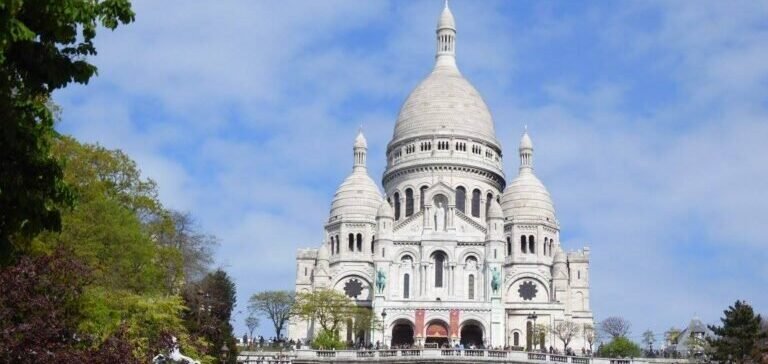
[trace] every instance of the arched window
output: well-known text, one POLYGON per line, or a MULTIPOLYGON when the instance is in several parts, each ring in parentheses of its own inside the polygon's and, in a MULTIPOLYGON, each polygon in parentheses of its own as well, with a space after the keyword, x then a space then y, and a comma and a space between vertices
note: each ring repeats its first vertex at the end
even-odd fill
POLYGON ((426 186, 422 186, 420 189, 420 210, 423 211, 424 209, 425 203, 425 199, 426 191, 428 187, 426 186))
POLYGON ((333 254, 335 253, 335 243, 334 238, 335 237, 331 236, 330 241, 330 253, 333 254))
POLYGON ((543 253, 546 257, 548 250, 548 239, 549 238, 545 237, 543 247, 543 253))
POLYGON ((403 296, 404 300, 409 298, 410 290, 410 276, 407 272, 405 275, 404 273, 403 288, 403 296))
POLYGON ((507 256, 512 255, 512 245, 511 238, 509 237, 507 237, 507 256))
POLYGON ((528 243, 529 245, 529 251, 531 254, 535 254, 535 240, 533 235, 531 235, 530 234, 528 243))
POLYGON ((443 287, 443 275, 444 271, 445 257, 444 253, 440 252, 436 252, 433 256, 434 257, 435 277, 435 288, 439 288, 443 287))
POLYGON ((464 187, 460 186, 456 188, 456 209, 462 212, 463 213, 465 213, 466 195, 466 190, 464 187))
POLYGON ((486 197, 486 207, 485 205, 486 211, 486 217, 487 215, 489 210, 492 202, 493 200, 493 195, 490 193, 488 193, 486 197))
POLYGON ((518 332, 514 332, 513 335, 513 344, 515 347, 519 347, 520 343, 520 336, 518 332))
POLYGON ((357 250, 358 252, 362 252, 362 234, 358 233, 357 236, 357 250))
POLYGON ((347 319, 346 332, 347 342, 352 342, 353 338, 353 320, 350 318, 347 319))
POLYGON ((406 201, 405 216, 408 217, 412 215, 414 211, 414 204, 413 191, 411 188, 407 188, 405 192, 406 196, 406 201))
POLYGON ((396 192, 394 195, 394 210, 395 220, 399 220, 400 216, 400 197, 399 193, 396 192))
POLYGON ((340 240, 339 235, 336 235, 336 254, 339 254, 340 252, 340 240))
POLYGON ((521 247, 522 254, 523 253, 527 253, 526 235, 522 235, 520 239, 521 247))
POLYGON ((480 215, 480 202, 481 194, 480 190, 476 189, 472 191, 471 209, 471 213, 473 217, 479 217, 480 215))
POLYGON ((375 235, 373 235, 371 241, 371 254, 374 254, 375 250, 374 247, 375 239, 375 235))
POLYGON ((470 300, 474 300, 474 294, 475 280, 474 275, 470 274, 468 278, 468 299, 470 300))
POLYGON ((348 243, 349 251, 354 251, 354 234, 350 233, 348 236, 348 243))

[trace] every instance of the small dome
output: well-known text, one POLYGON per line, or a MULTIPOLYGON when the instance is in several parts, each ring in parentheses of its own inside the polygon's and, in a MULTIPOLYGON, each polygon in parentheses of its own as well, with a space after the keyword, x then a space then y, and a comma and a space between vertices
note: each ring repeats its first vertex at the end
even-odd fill
POLYGON ((389 218, 394 219, 394 214, 393 209, 388 201, 384 200, 380 205, 380 206, 377 212, 377 217, 389 218))
POLYGON ((502 197, 502 207, 504 216, 515 218, 527 218, 538 219, 543 218, 549 221, 555 222, 555 209, 550 195, 548 191, 541 181, 531 171, 527 170, 521 172, 506 188, 502 197))
POLYGON ((336 191, 331 205, 330 214, 330 219, 353 216, 362 217, 367 217, 374 219, 381 204, 382 198, 377 186, 369 176, 364 169, 356 169, 346 178, 336 191))
POLYGON ((357 148, 367 148, 367 143, 366 139, 363 134, 362 131, 360 131, 357 136, 355 140, 354 147, 357 148))
POLYGON ((526 149, 533 149, 533 145, 532 141, 526 130, 521 138, 519 149, 521 150, 526 149))
POLYGON ((317 257, 318 262, 319 261, 327 261, 329 258, 329 253, 328 249, 327 244, 323 244, 319 249, 317 257))
POLYGON ((502 209, 500 205, 496 199, 493 199, 490 205, 488 212, 488 219, 496 218, 497 219, 503 219, 504 217, 502 209))
POLYGON ((438 31, 441 29, 451 29, 455 30, 456 29, 455 25, 455 21, 453 15, 449 9, 447 0, 446 0, 444 8, 439 19, 437 27, 438 31))

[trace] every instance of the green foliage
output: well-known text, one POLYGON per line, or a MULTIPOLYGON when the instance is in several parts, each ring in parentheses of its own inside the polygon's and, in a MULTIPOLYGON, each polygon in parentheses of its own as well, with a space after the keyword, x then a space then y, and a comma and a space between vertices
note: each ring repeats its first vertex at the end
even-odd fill
POLYGON ((308 321, 315 321, 323 331, 336 332, 339 328, 341 323, 344 322, 355 313, 355 305, 347 296, 334 290, 326 289, 322 289, 309 292, 304 292, 299 294, 296 298, 296 302, 294 306, 294 313, 299 316, 308 321))
POLYGON ((612 341, 605 345, 600 350, 599 355, 605 357, 616 358, 637 357, 641 356, 641 348, 635 343, 625 337, 619 336, 612 339, 612 341))
POLYGON ((57 135, 54 129, 54 113, 51 104, 51 93, 73 82, 85 84, 96 72, 96 67, 88 62, 87 57, 97 54, 93 42, 99 24, 111 30, 134 19, 129 0, 76 0, 42 1, 9 0, 0 2, 0 258, 0 263, 8 264, 19 254, 18 249, 24 249, 36 235, 43 231, 59 231, 62 226, 60 208, 72 205, 74 198, 64 179, 62 165, 51 153, 51 145, 57 135))
POLYGON ((261 314, 267 317, 273 324, 278 341, 282 336, 282 332, 293 311, 296 297, 294 293, 289 291, 264 291, 252 295, 250 299, 248 308, 252 315, 256 315, 261 314))
POLYGON ((319 334, 315 336, 311 344, 311 348, 318 350, 339 350, 344 349, 346 345, 339 337, 338 333, 334 331, 326 330, 321 330, 319 334))
POLYGON ((221 348, 226 345, 229 350, 229 362, 236 362, 237 346, 230 320, 236 301, 236 292, 235 285, 227 273, 219 269, 206 275, 201 281, 187 286, 184 296, 184 301, 189 309, 185 316, 185 324, 189 333, 194 337, 203 339, 210 344, 202 349, 206 354, 217 358, 221 356, 221 348))
POLYGON ((712 350, 713 358, 720 361, 732 360, 738 363, 759 362, 766 352, 766 348, 760 348, 760 342, 765 339, 767 334, 761 327, 761 315, 755 315, 752 307, 744 301, 737 301, 724 312, 725 317, 721 318, 722 326, 709 326, 716 337, 708 340, 712 350))

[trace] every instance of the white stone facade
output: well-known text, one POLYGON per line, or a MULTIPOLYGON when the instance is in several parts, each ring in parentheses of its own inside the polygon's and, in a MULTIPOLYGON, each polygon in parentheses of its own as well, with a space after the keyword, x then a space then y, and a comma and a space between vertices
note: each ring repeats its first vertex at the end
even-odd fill
MULTIPOLYGON (((592 325, 593 318, 589 302, 589 248, 567 253, 561 248, 559 225, 549 193, 533 171, 533 144, 526 130, 519 145, 520 170, 508 185, 502 167, 502 149, 496 138, 491 114, 480 95, 458 70, 455 57, 456 31, 453 17, 446 4, 438 24, 436 65, 432 72, 409 96, 399 114, 393 137, 387 148, 387 166, 382 179, 384 196, 366 171, 367 144, 361 132, 355 141, 353 170, 335 193, 322 245, 316 249, 303 249, 298 252, 296 292, 332 288, 346 293, 362 306, 371 307, 379 318, 385 310, 384 330, 364 333, 342 332, 342 338, 391 344, 436 342, 440 343, 529 348, 533 346, 531 329, 533 322, 551 327, 563 320, 592 325), (377 273, 386 276, 384 290, 377 290, 377 273)), ((288 337, 306 340, 314 335, 313 323, 295 319, 290 324, 288 337)), ((544 346, 562 349, 562 344, 552 333, 544 335, 544 346)), ((569 346, 577 351, 587 346, 579 334, 569 346)))

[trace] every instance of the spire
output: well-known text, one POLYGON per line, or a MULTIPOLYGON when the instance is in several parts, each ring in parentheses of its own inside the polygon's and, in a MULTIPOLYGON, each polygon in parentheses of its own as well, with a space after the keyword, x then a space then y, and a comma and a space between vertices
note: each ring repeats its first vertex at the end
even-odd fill
POLYGON ((448 5, 448 1, 446 0, 444 7, 439 19, 436 32, 437 36, 437 44, 436 61, 435 70, 444 69, 458 72, 455 59, 456 34, 456 30, 454 18, 448 5))
POLYGON ((529 171, 533 170, 533 146, 532 141, 527 131, 527 124, 525 130, 521 138, 519 149, 520 161, 520 172, 529 171))
POLYGON ((366 170, 366 165, 367 143, 362 131, 362 126, 358 132, 353 148, 354 158, 353 171, 360 170, 366 170))

